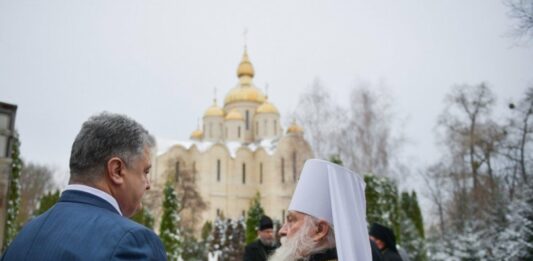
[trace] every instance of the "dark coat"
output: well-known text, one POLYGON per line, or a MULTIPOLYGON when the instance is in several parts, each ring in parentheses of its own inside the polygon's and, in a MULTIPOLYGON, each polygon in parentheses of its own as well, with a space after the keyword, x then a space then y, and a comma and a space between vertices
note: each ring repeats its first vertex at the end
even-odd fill
POLYGON ((372 255, 372 261, 382 261, 383 259, 380 251, 373 240, 370 240, 370 243, 372 255))
POLYGON ((310 256, 308 260, 311 261, 336 261, 337 259, 337 252, 335 248, 331 248, 333 249, 329 249, 324 252, 316 253, 310 256))
POLYGON ((13 241, 5 252, 1 260, 135 260, 167 260, 163 245, 155 233, 151 230, 120 215, 114 207, 106 201, 94 195, 79 191, 68 190, 63 192, 59 202, 46 212, 27 223, 13 241))
POLYGON ((263 245, 261 241, 258 238, 257 240, 249 244, 245 247, 245 251, 243 259, 245 261, 266 261, 269 256, 273 254, 273 253, 277 247, 275 246, 267 246, 263 245))
POLYGON ((403 261, 398 253, 393 251, 389 249, 385 249, 381 252, 382 254, 382 260, 385 261, 403 261))

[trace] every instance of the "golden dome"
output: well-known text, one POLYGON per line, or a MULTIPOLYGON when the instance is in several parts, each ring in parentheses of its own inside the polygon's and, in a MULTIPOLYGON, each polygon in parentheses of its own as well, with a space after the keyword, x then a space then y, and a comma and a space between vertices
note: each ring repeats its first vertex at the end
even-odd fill
POLYGON ((258 107, 256 112, 259 113, 272 113, 279 114, 279 112, 275 106, 271 103, 268 101, 268 97, 264 102, 263 104, 262 104, 258 107))
POLYGON ((229 91, 225 98, 224 103, 226 105, 230 103, 242 101, 247 102, 255 102, 260 104, 264 102, 265 97, 261 90, 252 85, 252 79, 254 75, 254 70, 252 65, 249 59, 247 54, 247 50, 245 48, 242 60, 238 67, 237 72, 239 79, 239 84, 235 87, 229 91))
POLYGON ((235 109, 234 109, 228 113, 225 118, 227 120, 242 120, 244 119, 240 112, 235 109))
POLYGON ((229 91, 225 98, 224 103, 227 104, 240 101, 247 101, 251 102, 262 103, 265 101, 265 97, 262 92, 258 88, 251 86, 242 86, 242 85, 234 88, 229 91))
POLYGON ((298 125, 297 125, 295 121, 293 121, 291 125, 288 127, 287 132, 288 133, 303 133, 303 128, 298 125))
POLYGON ((190 138, 194 140, 201 140, 203 137, 203 131, 199 129, 196 130, 191 133, 191 134, 190 138))
POLYGON ((254 70, 253 66, 250 61, 247 52, 247 51, 245 48, 242 59, 238 67, 237 71, 237 75, 239 78, 243 76, 248 76, 253 78, 254 76, 254 70))
POLYGON ((204 117, 215 116, 220 116, 220 117, 224 116, 224 112, 223 112, 222 108, 218 107, 216 103, 216 100, 214 100, 213 105, 207 109, 205 113, 204 112, 204 117))

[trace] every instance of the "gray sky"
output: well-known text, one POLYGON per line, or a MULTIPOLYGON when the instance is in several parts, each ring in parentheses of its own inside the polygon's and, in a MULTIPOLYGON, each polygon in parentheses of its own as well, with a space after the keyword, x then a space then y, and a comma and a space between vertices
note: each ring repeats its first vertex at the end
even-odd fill
POLYGON ((71 144, 83 121, 93 114, 104 110, 128 114, 139 121, 159 138, 187 139, 205 110, 212 102, 214 86, 218 89, 219 106, 226 92, 237 84, 236 69, 243 51, 243 30, 248 29, 247 41, 250 58, 256 69, 255 84, 262 89, 268 82, 270 99, 282 113, 282 118, 295 109, 298 95, 318 77, 340 103, 346 104, 348 90, 359 82, 384 82, 395 102, 395 113, 403 119, 402 126, 411 143, 405 152, 421 167, 438 159, 434 129, 438 115, 442 110, 444 96, 454 84, 488 82, 495 93, 503 112, 508 101, 521 97, 527 86, 533 84, 533 47, 516 46, 514 40, 505 36, 513 25, 506 15, 508 11, 500 0, 452 1, 318 1, 303 0, 283 1, 236 0, 224 1, 78 1, 74 0, 52 1, 0 0, 0 100, 19 105, 16 126, 20 133, 23 159, 53 166, 66 174, 71 144))

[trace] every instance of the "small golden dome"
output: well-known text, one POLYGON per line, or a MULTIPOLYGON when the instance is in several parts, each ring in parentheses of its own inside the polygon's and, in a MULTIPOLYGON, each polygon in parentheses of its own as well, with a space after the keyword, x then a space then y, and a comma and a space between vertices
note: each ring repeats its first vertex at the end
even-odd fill
POLYGON ((204 112, 204 117, 215 116, 221 117, 224 116, 224 112, 223 112, 222 108, 218 107, 216 103, 216 100, 214 100, 213 105, 207 109, 205 113, 204 112))
POLYGON ((237 86, 229 91, 225 98, 224 102, 226 105, 230 103, 241 101, 247 101, 251 102, 262 103, 265 101, 265 97, 261 91, 255 87, 251 86, 237 86))
POLYGON ((203 137, 203 131, 199 129, 196 130, 191 133, 191 134, 190 138, 194 140, 201 140, 203 137))
POLYGON ((242 59, 237 69, 237 75, 239 78, 243 76, 248 76, 253 78, 254 76, 254 70, 253 66, 250 61, 247 52, 247 51, 245 48, 242 59))
POLYGON ((272 113, 279 114, 279 112, 275 106, 267 100, 269 99, 267 98, 264 103, 259 106, 256 112, 259 113, 272 113))
POLYGON ((235 109, 234 109, 228 113, 225 118, 225 120, 242 120, 244 119, 240 112, 235 109))
POLYGON ((288 133, 303 133, 303 128, 298 125, 297 125, 295 121, 293 121, 291 125, 288 127, 287 132, 288 133))

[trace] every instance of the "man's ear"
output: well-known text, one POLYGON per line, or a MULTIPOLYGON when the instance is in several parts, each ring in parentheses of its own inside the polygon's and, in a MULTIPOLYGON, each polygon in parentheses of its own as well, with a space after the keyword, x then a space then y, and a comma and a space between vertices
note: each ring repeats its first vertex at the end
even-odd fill
POLYGON ((329 229, 331 229, 329 225, 326 221, 320 220, 317 225, 316 228, 316 232, 313 236, 313 240, 316 241, 320 241, 324 239, 328 234, 329 233, 329 229))
POLYGON ((106 167, 107 173, 106 173, 110 180, 113 184, 118 185, 122 184, 124 182, 123 177, 123 170, 124 170, 126 166, 124 161, 118 157, 113 157, 107 161, 107 163, 106 167))

